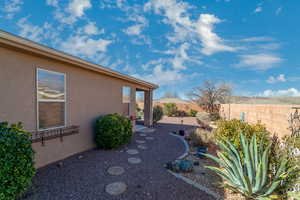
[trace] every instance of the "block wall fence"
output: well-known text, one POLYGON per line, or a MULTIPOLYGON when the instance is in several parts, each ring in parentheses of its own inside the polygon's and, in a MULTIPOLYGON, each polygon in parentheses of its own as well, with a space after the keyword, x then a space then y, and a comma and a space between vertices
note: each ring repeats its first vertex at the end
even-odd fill
POLYGON ((261 104, 222 104, 220 108, 220 114, 222 118, 229 119, 239 119, 244 118, 245 121, 251 124, 259 122, 265 125, 266 127, 271 133, 276 134, 280 137, 283 137, 284 135, 291 134, 291 132, 289 129, 289 121, 291 113, 295 112, 294 107, 300 107, 300 105, 283 105, 261 104))

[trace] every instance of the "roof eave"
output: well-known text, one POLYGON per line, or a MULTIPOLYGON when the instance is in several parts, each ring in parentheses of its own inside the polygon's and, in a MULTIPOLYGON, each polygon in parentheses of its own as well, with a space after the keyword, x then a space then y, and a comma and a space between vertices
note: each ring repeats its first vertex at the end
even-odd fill
POLYGON ((82 68, 94 71, 113 77, 120 79, 143 86, 150 89, 155 89, 159 88, 159 86, 127 75, 111 70, 99 65, 89 62, 77 57, 68 54, 51 48, 45 46, 29 40, 11 34, 0 30, 0 43, 11 46, 16 48, 34 53, 40 55, 48 57, 64 62, 75 65, 82 68))

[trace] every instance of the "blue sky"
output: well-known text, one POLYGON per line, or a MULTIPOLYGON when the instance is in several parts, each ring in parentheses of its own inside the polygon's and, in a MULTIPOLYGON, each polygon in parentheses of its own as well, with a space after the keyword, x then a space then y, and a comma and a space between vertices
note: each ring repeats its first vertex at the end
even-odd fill
POLYGON ((160 85, 160 89, 155 92, 155 98, 159 97, 166 91, 177 92, 182 98, 193 88, 198 86, 205 80, 212 80, 218 82, 224 81, 233 84, 235 95, 264 96, 300 96, 300 39, 299 14, 300 0, 189 0, 66 0, 62 1, 56 0, 1 0, 0 5, 0 29, 24 37, 104 66, 160 85))

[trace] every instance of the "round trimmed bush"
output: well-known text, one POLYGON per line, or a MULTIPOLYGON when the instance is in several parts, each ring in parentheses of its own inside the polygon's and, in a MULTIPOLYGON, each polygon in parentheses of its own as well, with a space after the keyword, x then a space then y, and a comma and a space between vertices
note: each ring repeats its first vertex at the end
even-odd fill
POLYGON ((132 128, 131 121, 125 117, 118 114, 110 114, 103 116, 99 117, 96 121, 96 138, 95 136, 96 143, 98 148, 106 149, 110 149, 118 147, 128 143, 130 140, 132 136, 132 128))
POLYGON ((24 131, 21 124, 12 124, 11 126, 6 122, 2 122, 0 125, 0 199, 13 200, 23 194, 32 183, 32 179, 35 174, 34 161, 33 163, 34 156, 34 152, 31 145, 30 135, 28 132, 24 131))

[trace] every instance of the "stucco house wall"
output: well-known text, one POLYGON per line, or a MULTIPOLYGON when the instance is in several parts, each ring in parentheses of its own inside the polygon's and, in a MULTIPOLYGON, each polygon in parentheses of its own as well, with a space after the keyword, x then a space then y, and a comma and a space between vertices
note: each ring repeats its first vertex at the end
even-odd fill
POLYGON ((135 104, 135 91, 136 87, 144 88, 144 86, 135 84, 116 78, 107 76, 97 72, 80 68, 77 66, 68 64, 49 58, 35 55, 9 48, 0 46, 0 121, 7 121, 10 123, 22 122, 27 131, 37 131, 36 72, 37 68, 59 72, 66 74, 66 126, 77 125, 81 126, 79 134, 72 135, 64 137, 62 143, 59 138, 45 141, 44 147, 39 142, 32 145, 36 153, 35 157, 36 167, 41 167, 74 154, 93 148, 95 146, 93 139, 92 123, 97 116, 110 113, 116 113, 123 114, 124 108, 122 101, 122 86, 129 86, 134 94, 131 99, 132 108, 130 109, 133 113, 135 104))

